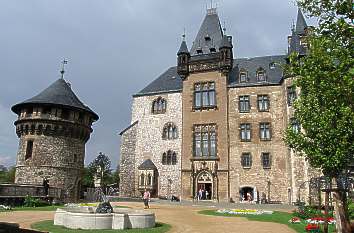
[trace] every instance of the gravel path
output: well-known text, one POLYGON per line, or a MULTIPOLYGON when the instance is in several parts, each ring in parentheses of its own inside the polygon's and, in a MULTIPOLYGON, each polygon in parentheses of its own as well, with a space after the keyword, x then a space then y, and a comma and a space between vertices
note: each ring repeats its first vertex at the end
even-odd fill
MULTIPOLYGON (((296 232, 285 225, 274 223, 249 221, 245 218, 239 217, 224 217, 201 215, 197 213, 199 210, 206 209, 206 207, 186 206, 167 205, 163 204, 152 203, 150 210, 156 214, 157 221, 167 223, 173 226, 169 232, 178 233, 221 233, 226 232, 249 233, 268 233, 272 232, 287 233, 293 233, 296 232)), ((55 213, 51 211, 14 211, 12 212, 6 212, 0 213, 0 222, 10 222, 19 223, 22 228, 29 228, 32 223, 40 221, 53 219, 55 213)), ((143 205, 142 203, 120 202, 120 205, 128 206, 133 208, 142 209, 143 205)))

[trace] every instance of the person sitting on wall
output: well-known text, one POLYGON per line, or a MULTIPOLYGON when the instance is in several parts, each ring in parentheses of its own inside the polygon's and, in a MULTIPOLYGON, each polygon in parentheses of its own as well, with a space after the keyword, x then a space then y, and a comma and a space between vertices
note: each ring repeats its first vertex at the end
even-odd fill
POLYGON ((44 191, 45 196, 48 196, 49 192, 49 181, 46 177, 43 179, 43 183, 44 191))

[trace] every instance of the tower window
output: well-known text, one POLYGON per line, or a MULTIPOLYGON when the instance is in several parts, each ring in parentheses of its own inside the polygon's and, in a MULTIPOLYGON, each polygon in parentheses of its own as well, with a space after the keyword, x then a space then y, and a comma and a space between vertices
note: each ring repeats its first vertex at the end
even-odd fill
POLYGON ((163 153, 162 160, 162 164, 165 165, 176 165, 177 163, 177 157, 176 153, 170 150, 168 151, 163 153))
POLYGON ((201 47, 200 47, 196 50, 197 54, 203 54, 203 51, 201 47))
POLYGON ((194 128, 194 156, 199 157, 205 157, 203 156, 210 157, 215 157, 216 155, 216 125, 212 124, 213 125, 195 125, 194 128))
POLYGON ((215 86, 215 82, 207 82, 205 83, 198 83, 194 85, 194 108, 197 109, 215 108, 216 106, 215 86))
POLYGON ((243 168, 251 168, 252 164, 252 158, 250 153, 243 153, 241 156, 241 164, 243 168))
POLYGON ((211 53, 215 53, 216 52, 216 48, 212 47, 211 46, 210 51, 211 53))
POLYGON ((26 117, 31 117, 33 113, 33 108, 28 108, 26 111, 26 117))
POLYGON ((172 139, 177 139, 178 135, 177 134, 177 127, 172 123, 166 123, 163 129, 163 131, 162 138, 165 139, 171 140, 172 139))
POLYGON ((26 149, 25 160, 30 159, 32 157, 33 149, 33 142, 34 141, 30 140, 28 141, 27 142, 26 149))
POLYGON ((68 120, 70 115, 70 111, 66 109, 62 109, 61 118, 67 120, 68 120))

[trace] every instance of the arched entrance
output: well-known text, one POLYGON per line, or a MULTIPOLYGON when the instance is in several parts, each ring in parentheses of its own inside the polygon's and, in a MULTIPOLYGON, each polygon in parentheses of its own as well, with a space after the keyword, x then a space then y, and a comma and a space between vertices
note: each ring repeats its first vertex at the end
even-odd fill
POLYGON ((197 193, 199 194, 199 198, 202 200, 211 200, 213 196, 213 180, 212 175, 208 172, 204 171, 200 173, 197 178, 197 193))
POLYGON ((257 202, 258 198, 257 191, 255 187, 251 186, 244 186, 240 187, 240 202, 257 202))

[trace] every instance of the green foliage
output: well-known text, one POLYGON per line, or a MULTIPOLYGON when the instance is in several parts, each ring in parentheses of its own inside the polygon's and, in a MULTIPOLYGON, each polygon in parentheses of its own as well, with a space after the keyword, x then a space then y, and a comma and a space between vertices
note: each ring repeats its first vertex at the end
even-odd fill
POLYGON ((99 152, 99 154, 89 165, 87 169, 87 175, 93 184, 94 179, 95 175, 96 177, 101 179, 102 186, 104 187, 108 184, 110 184, 112 174, 111 163, 111 162, 108 156, 101 152, 99 152))
MULTIPOLYGON (((295 211, 294 211, 293 215, 296 217, 298 217, 301 219, 305 219, 317 217, 325 217, 324 213, 320 210, 311 206, 305 206, 304 208, 300 208, 295 211)), ((329 211, 328 217, 333 217, 333 211, 329 211)))
POLYGON ((13 183, 15 178, 15 167, 11 167, 8 169, 4 169, 1 171, 0 172, 0 183, 13 183))
POLYGON ((118 230, 93 230, 73 229, 69 229, 62 226, 56 226, 54 225, 52 220, 45 220, 47 221, 43 221, 35 223, 31 225, 31 228, 43 231, 54 233, 161 233, 169 231, 171 227, 170 225, 163 223, 159 223, 157 222, 155 228, 140 229, 118 230))
POLYGON ((28 194, 25 198, 23 207, 41 207, 48 206, 49 204, 49 203, 43 200, 41 200, 37 198, 35 198, 29 195, 28 194))
POLYGON ((348 167, 349 162, 353 161, 354 149, 354 63, 353 55, 354 51, 354 43, 352 39, 354 32, 348 21, 349 17, 345 10, 347 2, 337 0, 338 4, 333 1, 315 0, 302 0, 298 2, 304 10, 315 16, 320 17, 319 26, 308 38, 309 52, 307 56, 300 58, 294 53, 290 58, 290 63, 286 68, 286 76, 297 77, 294 84, 300 90, 300 94, 294 105, 295 117, 302 126, 303 131, 297 133, 288 128, 285 139, 288 145, 300 154, 305 156, 313 167, 320 168, 324 174, 335 177, 348 167), (338 11, 342 12, 339 16, 338 11))
POLYGON ((350 220, 354 220, 354 202, 351 200, 349 200, 348 203, 348 212, 349 218, 350 220))

